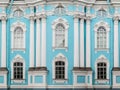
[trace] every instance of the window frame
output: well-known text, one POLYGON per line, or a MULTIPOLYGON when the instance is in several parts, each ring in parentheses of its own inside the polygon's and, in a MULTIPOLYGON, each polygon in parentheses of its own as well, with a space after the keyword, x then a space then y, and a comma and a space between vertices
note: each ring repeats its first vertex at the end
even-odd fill
POLYGON ((20 22, 16 22, 12 24, 11 27, 11 49, 12 53, 14 51, 21 51, 25 52, 26 44, 26 34, 25 36, 26 32, 26 27, 25 23, 20 22), (14 45, 14 31, 15 31, 17 27, 21 27, 21 28, 23 31, 23 47, 21 48, 15 48, 14 45))
POLYGON ((52 67, 53 75, 52 77, 54 82, 58 83, 62 83, 67 82, 68 78, 68 63, 67 59, 63 54, 59 53, 54 59, 52 63, 52 67), (59 61, 66 63, 65 64, 65 75, 64 79, 56 79, 55 70, 56 72, 55 67, 55 63, 59 61))
POLYGON ((96 59, 95 66, 95 80, 100 83, 104 83, 107 82, 108 84, 109 80, 109 65, 110 67, 109 62, 107 59, 104 55, 102 55, 96 59), (98 79, 98 66, 97 68, 98 63, 106 63, 106 70, 107 76, 106 74, 106 79, 98 79))
POLYGON ((100 51, 105 51, 109 52, 109 37, 110 25, 109 27, 108 23, 101 21, 97 23, 96 23, 94 27, 94 31, 95 45, 95 52, 100 51), (98 44, 97 39, 97 32, 100 27, 104 27, 104 28, 106 31, 106 48, 98 48, 97 45, 98 45, 97 42, 98 44))
POLYGON ((18 55, 16 55, 12 61, 11 64, 11 80, 17 83, 21 83, 25 81, 25 61, 22 56, 18 55), (14 79, 14 63, 15 63, 18 62, 23 63, 23 79, 14 79))
POLYGON ((53 32, 52 37, 52 43, 53 51, 56 49, 65 49, 67 52, 68 46, 68 33, 69 25, 67 21, 68 20, 66 20, 62 18, 57 18, 59 19, 54 20, 52 24, 52 28, 53 32), (65 45, 65 46, 61 48, 56 47, 55 42, 55 38, 56 40, 55 35, 56 27, 58 24, 62 24, 64 26, 65 30, 65 35, 64 33, 65 37, 65 43, 64 41, 65 45))

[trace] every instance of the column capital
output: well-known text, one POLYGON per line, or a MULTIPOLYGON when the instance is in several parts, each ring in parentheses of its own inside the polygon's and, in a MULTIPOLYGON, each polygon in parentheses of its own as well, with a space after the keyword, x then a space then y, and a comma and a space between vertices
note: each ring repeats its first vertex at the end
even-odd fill
POLYGON ((87 16, 86 19, 88 21, 92 20, 91 19, 91 16, 87 16))
POLYGON ((34 20, 34 16, 30 16, 30 18, 29 16, 30 20, 34 20))
POLYGON ((40 18, 45 19, 46 19, 47 15, 46 14, 42 14, 41 13, 40 18))
POLYGON ((119 20, 119 16, 114 16, 113 19, 114 21, 118 21, 119 20))
POLYGON ((6 16, 2 16, 1 19, 2 21, 6 21, 7 19, 7 17, 6 16))

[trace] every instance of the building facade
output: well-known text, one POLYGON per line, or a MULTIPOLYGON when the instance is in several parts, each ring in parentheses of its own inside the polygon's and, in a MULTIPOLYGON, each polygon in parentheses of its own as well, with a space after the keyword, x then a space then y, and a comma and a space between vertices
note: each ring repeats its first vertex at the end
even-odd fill
POLYGON ((120 89, 120 38, 120 4, 120 0, 0 0, 0 89, 19 89, 26 90, 43 89, 47 90, 60 89, 70 90, 85 89, 91 89, 102 88, 111 89, 116 88, 120 89))

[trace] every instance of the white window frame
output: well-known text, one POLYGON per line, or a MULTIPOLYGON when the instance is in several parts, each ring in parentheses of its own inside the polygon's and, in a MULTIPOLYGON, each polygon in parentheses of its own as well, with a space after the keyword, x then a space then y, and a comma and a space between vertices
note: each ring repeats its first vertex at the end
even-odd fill
POLYGON ((95 80, 100 83, 108 82, 109 80, 109 62, 105 56, 103 55, 102 55, 96 59, 95 66, 95 80), (106 72, 107 70, 106 74, 107 72, 106 80, 101 79, 101 80, 96 77, 98 76, 97 73, 98 75, 97 71, 98 73, 97 66, 98 63, 106 63, 106 72))
POLYGON ((25 42, 26 38, 25 37, 26 27, 25 23, 20 22, 16 22, 12 24, 11 29, 11 47, 12 53, 14 51, 18 51, 16 50, 20 51, 24 51, 25 53, 25 49, 26 45, 25 44, 26 40, 25 42), (14 45, 14 31, 15 31, 17 27, 21 27, 21 28, 23 31, 23 48, 15 48, 14 45))
POLYGON ((95 51, 105 51, 109 52, 109 37, 110 25, 109 27, 108 23, 102 21, 98 22, 94 27, 95 37, 95 51), (106 31, 106 48, 97 48, 97 31, 99 28, 100 27, 104 27, 106 31))
POLYGON ((21 83, 25 81, 25 61, 22 56, 18 55, 16 55, 12 61, 11 64, 11 79, 12 81, 17 83, 21 83), (13 66, 15 62, 19 62, 23 63, 23 79, 21 80, 14 80, 14 74, 13 76, 14 71, 14 67, 13 66))
POLYGON ((52 63, 52 67, 53 75, 52 74, 53 81, 55 81, 57 83, 63 83, 67 81, 68 77, 68 63, 67 59, 63 54, 59 53, 54 59, 52 63), (57 62, 58 61, 63 61, 65 64, 65 79, 61 80, 63 79, 58 80, 60 79, 55 79, 55 62, 57 62))
POLYGON ((52 44, 53 50, 58 49, 63 49, 67 50, 68 48, 68 31, 69 25, 67 21, 68 20, 66 20, 62 18, 60 18, 56 19, 54 22, 53 20, 52 27, 53 32, 52 37, 53 41, 52 44), (57 48, 55 45, 55 33, 56 27, 58 24, 62 24, 65 28, 65 47, 61 48, 57 48))

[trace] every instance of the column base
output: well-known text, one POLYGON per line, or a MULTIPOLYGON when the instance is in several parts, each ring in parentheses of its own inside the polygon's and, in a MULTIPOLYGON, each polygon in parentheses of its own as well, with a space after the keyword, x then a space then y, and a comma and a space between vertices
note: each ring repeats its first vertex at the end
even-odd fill
POLYGON ((31 88, 36 86, 37 88, 37 86, 42 87, 46 87, 46 81, 47 71, 47 67, 31 67, 30 69, 29 67, 28 76, 28 84, 31 88))
POLYGON ((74 80, 73 85, 74 83, 74 87, 81 87, 79 86, 83 87, 84 86, 85 87, 92 88, 92 69, 89 67, 74 67, 73 70, 73 74, 74 80))
POLYGON ((7 77, 8 69, 5 67, 1 67, 0 70, 0 87, 3 88, 7 88, 7 77))
POLYGON ((120 89, 120 67, 113 67, 112 71, 113 75, 113 88, 118 88, 119 87, 120 89))

